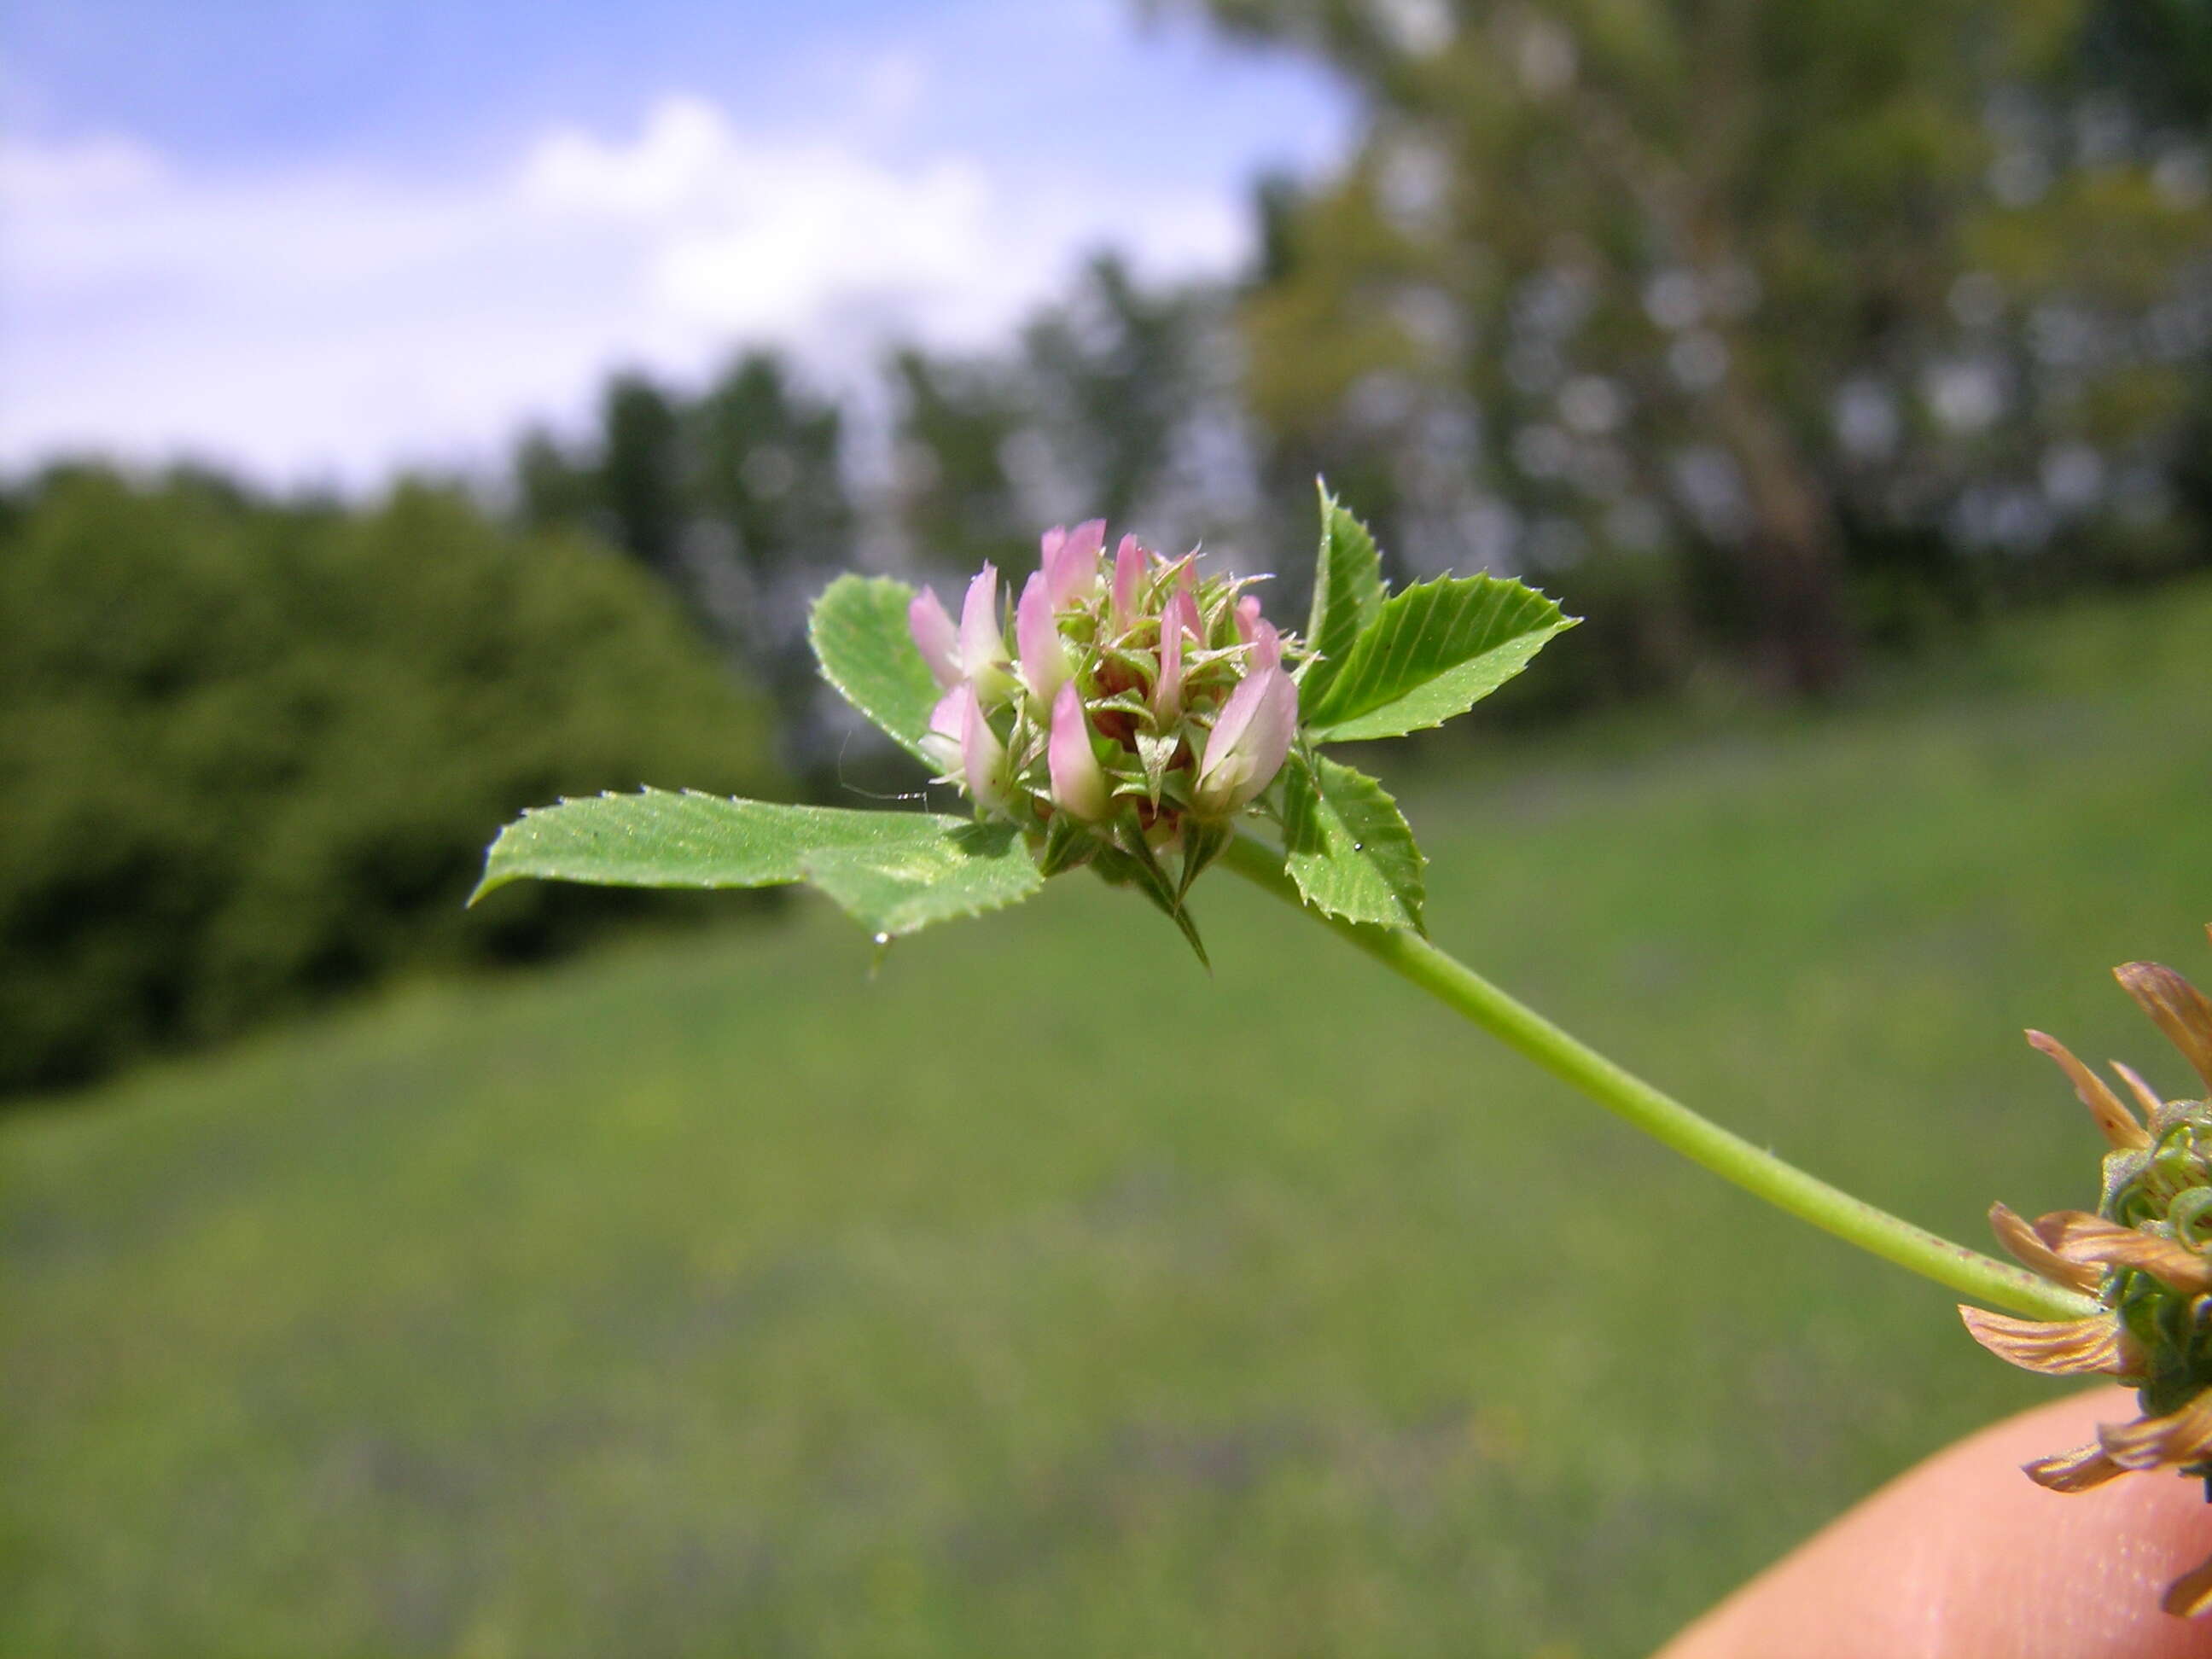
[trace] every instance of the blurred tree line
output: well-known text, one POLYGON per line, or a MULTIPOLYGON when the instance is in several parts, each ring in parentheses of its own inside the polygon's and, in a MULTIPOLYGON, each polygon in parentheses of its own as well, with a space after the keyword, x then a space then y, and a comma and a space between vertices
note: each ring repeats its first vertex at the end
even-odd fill
POLYGON ((959 358, 908 345, 888 355, 881 378, 888 416, 859 444, 845 410, 772 350, 748 350, 696 391, 633 370, 607 382, 588 430, 565 439, 541 428, 524 434, 514 453, 511 497, 521 526, 580 531, 611 542, 671 587, 705 635, 774 696, 787 769, 819 793, 837 790, 847 711, 820 688, 804 633, 808 603, 841 569, 884 568, 960 583, 987 559, 1018 576, 1035 563, 1039 532, 1049 523, 1103 514, 1116 524, 1188 538, 1249 519, 1229 296, 1215 290, 1144 289, 1113 254, 1089 264, 1065 301, 1035 317, 1006 355, 959 358))
POLYGON ((1149 289, 1108 255, 997 356, 950 360, 910 347, 887 361, 874 449, 859 459, 837 407, 761 354, 692 397, 634 374, 609 386, 595 430, 564 446, 536 434, 517 458, 524 520, 592 527, 673 581, 705 626, 775 688, 794 769, 822 783, 823 720, 801 640, 805 598, 854 562, 951 577, 988 557, 1019 574, 1041 525, 1097 514, 1181 548, 1199 541, 1290 578, 1272 604, 1296 617, 1317 472, 1374 521, 1401 578, 1484 566, 1528 574, 1591 621, 1519 702, 1559 708, 1667 688, 1717 662, 1783 694, 1824 693, 1845 681, 1864 648, 1928 642, 1993 606, 2183 571, 2212 554, 2212 27, 2194 0, 1936 0, 1906 9, 1847 0, 1155 0, 1247 40, 1323 58, 1359 96, 1359 141, 1335 177, 1259 186, 1255 268, 1217 288, 1149 289))
POLYGON ((1476 553, 1557 581, 1620 661, 1675 673, 1686 653, 1727 651, 1778 687, 1818 691, 1838 682, 1867 639, 1916 635, 2004 596, 2166 572, 2205 558, 2204 529, 2175 497, 2203 447, 2188 411, 2203 402, 2212 325, 2202 8, 2166 0, 1929 0, 1906 9, 1847 0, 1188 0, 1226 31, 1322 56, 1358 92, 1365 120, 1358 149, 1338 178, 1267 197, 1267 261, 1243 301, 1253 412, 1296 471, 1361 456, 1368 487, 1358 494, 1416 566, 1476 553))
POLYGON ((891 350, 872 389, 830 391, 770 350, 748 350, 696 386, 635 370, 612 378, 581 430, 528 432, 482 505, 457 490, 410 484, 374 507, 269 500, 206 474, 137 482, 97 468, 57 468, 0 497, 0 739, 19 805, 0 818, 0 1091, 82 1077, 144 1045, 206 1036, 408 962, 542 954, 637 902, 553 888, 516 890, 480 915, 459 910, 485 837, 519 807, 562 793, 648 781, 834 799, 910 786, 819 691, 804 638, 806 603, 839 569, 884 568, 950 586, 988 558, 1019 582, 1044 526, 1101 514, 1171 552, 1201 543, 1246 570, 1280 570, 1270 611, 1300 618, 1318 472, 1376 525, 1397 580, 1484 567, 1525 574, 1590 619, 1498 712, 1522 719, 1674 688, 1713 664, 1785 695, 1832 690, 1868 648, 1936 642, 1990 607, 2177 574, 2212 558, 2212 30, 2197 0, 1157 0, 1249 42, 1324 59, 1358 96, 1358 142, 1334 176, 1255 188, 1256 258, 1233 281, 1164 287, 1103 253, 998 351, 891 350))
POLYGON ((368 508, 270 501, 207 473, 135 480, 99 465, 53 468, 0 496, 0 767, 9 796, 0 818, 0 1093, 81 1082, 143 1050, 210 1040, 410 965, 543 957, 625 918, 687 910, 629 894, 543 885, 475 912, 463 909, 490 833, 526 805, 648 781, 772 795, 779 790, 765 709, 721 669, 659 591, 624 562, 573 538, 510 534, 459 491, 412 483, 368 508))

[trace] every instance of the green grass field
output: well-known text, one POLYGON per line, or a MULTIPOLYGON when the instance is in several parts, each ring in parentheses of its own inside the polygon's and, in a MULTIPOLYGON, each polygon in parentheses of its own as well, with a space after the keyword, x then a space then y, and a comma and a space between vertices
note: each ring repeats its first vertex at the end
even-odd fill
MULTIPOLYGON (((1145 906, 1075 878, 1020 912, 902 943, 872 979, 867 944, 823 905, 794 904, 789 922, 648 943, 527 981, 417 987, 351 1013, 0 1121, 0 1652, 30 1655, 1634 1655, 1884 1477, 1954 1435, 2048 1392, 1970 1345, 1941 1291, 1777 1217, 1636 1138, 1412 994, 1322 930, 1223 875, 1198 890, 1214 979, 1145 906)), ((2032 1023, 2181 1090, 2184 1070, 2105 975, 2142 955, 2211 980, 2212 588, 2017 626, 1819 719, 1751 718, 1673 738, 1625 721, 1548 749, 1501 744, 1396 781, 1430 851, 1437 939, 1656 1082, 1865 1195, 1978 1243, 1992 1198, 2032 1212, 2091 1199, 2098 1143, 2063 1083, 2018 1036, 2032 1023)))

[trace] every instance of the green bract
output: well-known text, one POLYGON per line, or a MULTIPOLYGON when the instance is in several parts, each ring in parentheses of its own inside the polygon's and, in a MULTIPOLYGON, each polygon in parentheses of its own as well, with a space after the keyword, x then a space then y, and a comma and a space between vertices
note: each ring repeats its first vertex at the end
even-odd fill
POLYGON ((1441 725, 1504 684, 1571 621, 1544 594, 1502 577, 1443 578, 1389 593, 1372 535, 1324 489, 1312 610, 1304 640, 1277 633, 1237 579, 1197 576, 1191 560, 1164 561, 1127 539, 1109 562, 1098 522, 1046 535, 1044 565, 1016 605, 1006 603, 989 566, 975 578, 957 623, 933 594, 886 578, 841 577, 814 605, 809 634, 824 677, 870 723, 968 797, 976 821, 921 813, 786 805, 658 791, 562 802, 527 812, 494 841, 477 896, 523 877, 635 886, 744 887, 804 882, 823 891, 881 939, 1024 899, 1052 875, 1087 865, 1109 882, 1134 887, 1175 921, 1202 960, 1205 953, 1185 902, 1193 880, 1254 817, 1272 827, 1284 868, 1306 904, 1328 915, 1376 927, 1422 930, 1423 858, 1396 804, 1375 780, 1318 753, 1322 744, 1392 737, 1441 725))

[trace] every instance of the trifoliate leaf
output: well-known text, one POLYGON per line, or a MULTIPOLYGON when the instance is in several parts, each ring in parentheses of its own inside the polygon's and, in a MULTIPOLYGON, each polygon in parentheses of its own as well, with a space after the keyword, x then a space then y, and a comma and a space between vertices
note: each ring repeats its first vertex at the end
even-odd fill
POLYGON ((488 854, 485 872, 471 902, 510 881, 527 878, 640 887, 748 888, 806 881, 823 891, 867 929, 896 936, 936 921, 993 909, 1027 898, 1043 879, 1012 825, 977 823, 939 815, 804 806, 649 790, 637 795, 603 795, 532 810, 501 830, 488 854))
POLYGON ((1360 922, 1423 930, 1424 859, 1396 803, 1373 778, 1328 759, 1294 751, 1285 768, 1283 821, 1287 869, 1307 902, 1325 912, 1360 922))
POLYGON ((1317 706, 1342 672, 1357 639, 1373 622, 1385 599, 1378 551, 1370 532, 1330 495, 1319 480, 1322 528, 1306 643, 1317 655, 1303 675, 1301 701, 1309 709, 1317 706))
POLYGON ((1513 580, 1481 576, 1440 579, 1413 586, 1386 599, 1321 696, 1304 698, 1304 715, 1312 738, 1324 742, 1382 738, 1434 726, 1466 710, 1521 671, 1549 638, 1574 623, 1550 598, 1513 580))
POLYGON ((920 743, 942 693, 910 634, 908 612, 915 590, 890 578, 839 577, 815 602, 810 616, 809 638, 824 677, 852 706, 907 750, 937 769, 920 743))

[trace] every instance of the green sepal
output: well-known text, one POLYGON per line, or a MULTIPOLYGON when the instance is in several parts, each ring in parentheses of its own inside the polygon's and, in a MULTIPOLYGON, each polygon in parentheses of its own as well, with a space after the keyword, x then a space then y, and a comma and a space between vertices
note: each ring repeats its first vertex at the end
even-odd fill
POLYGON ((1310 673, 1302 690, 1302 705, 1310 737, 1318 742, 1376 739, 1433 727, 1465 711, 1522 670, 1547 640, 1574 623, 1549 597, 1512 579, 1480 576, 1439 579, 1409 587, 1384 601, 1332 678, 1316 689, 1310 673))
POLYGON ((1177 899, 1179 906, 1198 875, 1218 857, 1234 838, 1236 831, 1228 821, 1186 817, 1182 823, 1182 866, 1177 886, 1177 899))
POLYGON ((814 603, 809 617, 809 639, 824 678, 853 707, 900 745, 936 770, 936 763, 921 745, 932 714, 943 694, 912 638, 908 612, 916 590, 890 578, 846 575, 836 580, 814 603))
POLYGON ((1042 887, 1042 877, 1013 826, 912 812, 854 811, 648 790, 636 795, 602 795, 532 810, 499 832, 471 903, 511 881, 531 878, 633 887, 749 888, 805 882, 824 892, 866 927, 896 936, 938 921, 994 909, 1025 899, 1042 887))
POLYGON ((1180 732, 1171 731, 1158 736, 1140 732, 1134 734, 1134 741, 1143 769, 1147 793, 1152 805, 1158 808, 1168 768, 1181 741, 1180 732))
POLYGON ((1287 870, 1308 903, 1327 913, 1359 922, 1424 932, 1424 858, 1396 803, 1374 778, 1323 757, 1294 750, 1283 770, 1282 820, 1287 870))
POLYGON ((1064 811, 1055 814, 1043 833, 1043 845, 1036 861, 1041 876, 1048 879, 1080 865, 1090 858, 1099 844, 1088 829, 1064 811))
POLYGON ((1101 846, 1093 858, 1093 866, 1111 884, 1133 886, 1176 925, 1202 965, 1210 974, 1211 965, 1200 936, 1178 891, 1144 837, 1133 812, 1123 815, 1114 846, 1101 846))

